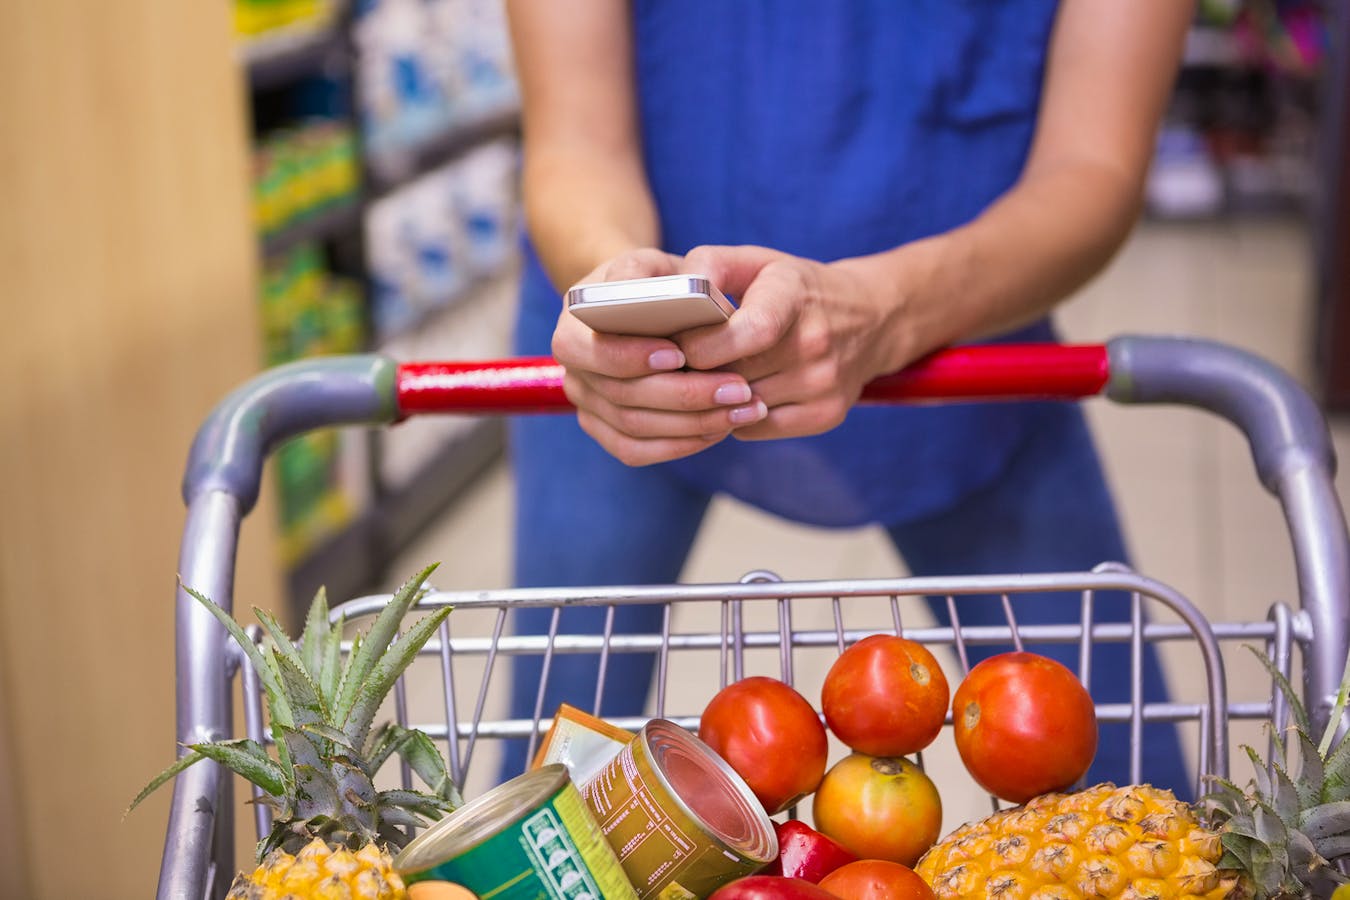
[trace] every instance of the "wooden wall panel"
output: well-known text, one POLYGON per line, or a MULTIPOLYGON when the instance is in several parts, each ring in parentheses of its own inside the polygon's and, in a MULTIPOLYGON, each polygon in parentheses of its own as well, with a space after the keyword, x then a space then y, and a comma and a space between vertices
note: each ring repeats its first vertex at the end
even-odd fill
MULTIPOLYGON (((255 297, 257 270, 248 206, 248 162, 243 87, 234 61, 228 3, 172 0, 12 0, 0 6, 0 391, 0 763, 11 788, 0 796, 0 897, 140 897, 152 895, 162 847, 168 791, 123 820, 125 804, 173 755, 172 595, 182 508, 177 488, 191 435, 211 405, 258 366, 260 344, 255 297)), ((237 591, 247 601, 280 608, 269 509, 247 523, 237 591)))

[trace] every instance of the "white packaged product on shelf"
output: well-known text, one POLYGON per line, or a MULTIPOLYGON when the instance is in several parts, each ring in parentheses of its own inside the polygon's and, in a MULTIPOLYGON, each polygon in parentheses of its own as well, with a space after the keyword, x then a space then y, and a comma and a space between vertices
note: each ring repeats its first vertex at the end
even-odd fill
POLYGON ((473 273, 483 276, 498 271, 514 254, 519 203, 517 191, 519 162, 519 147, 512 139, 502 139, 481 146, 468 153, 454 165, 456 201, 464 227, 468 251, 467 263, 473 273))

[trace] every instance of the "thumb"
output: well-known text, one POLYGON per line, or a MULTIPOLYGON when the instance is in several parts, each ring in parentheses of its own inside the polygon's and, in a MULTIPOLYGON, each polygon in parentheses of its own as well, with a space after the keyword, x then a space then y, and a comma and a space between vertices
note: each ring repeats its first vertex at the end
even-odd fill
POLYGON ((704 275, 725 294, 742 297, 763 268, 770 263, 786 257, 785 253, 765 247, 753 245, 728 246, 716 245, 703 245, 692 249, 686 254, 681 265, 681 273, 704 275))

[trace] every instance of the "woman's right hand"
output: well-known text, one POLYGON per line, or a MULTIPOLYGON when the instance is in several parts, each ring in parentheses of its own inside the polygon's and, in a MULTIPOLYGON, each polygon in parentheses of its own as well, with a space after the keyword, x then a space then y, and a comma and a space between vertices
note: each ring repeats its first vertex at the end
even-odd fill
MULTIPOLYGON (((764 403, 753 396, 746 378, 728 371, 694 371, 685 369, 686 360, 677 342, 671 339, 607 334, 595 331, 563 309, 553 336, 552 353, 565 370, 564 390, 570 402, 577 407, 579 425, 608 452, 627 465, 639 466, 685 457, 721 441, 735 428, 760 422, 768 414, 764 403)), ((683 258, 651 248, 629 251, 596 267, 579 284, 677 274, 683 258)))

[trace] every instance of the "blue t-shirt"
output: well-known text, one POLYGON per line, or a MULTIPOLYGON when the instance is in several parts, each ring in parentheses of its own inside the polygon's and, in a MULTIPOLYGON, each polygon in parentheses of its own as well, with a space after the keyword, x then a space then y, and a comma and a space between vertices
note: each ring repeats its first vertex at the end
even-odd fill
MULTIPOLYGON (((1042 0, 633 0, 635 67, 644 160, 659 213, 664 249, 681 254, 697 244, 759 244, 821 261, 876 252, 956 227, 972 219, 1014 183, 1024 164, 1035 124, 1055 1, 1042 0)), ((725 441, 699 454, 658 467, 704 489, 723 492, 796 521, 829 526, 905 522, 939 511, 996 477, 1028 429, 1029 409, 1015 404, 962 404, 938 407, 860 407, 826 435, 764 442, 725 441)), ((527 247, 517 352, 546 354, 561 300, 527 247)), ((1045 321, 1008 339, 1051 340, 1050 325, 1045 321)))

